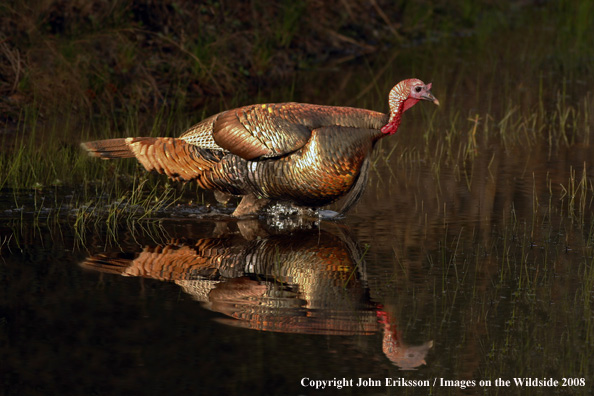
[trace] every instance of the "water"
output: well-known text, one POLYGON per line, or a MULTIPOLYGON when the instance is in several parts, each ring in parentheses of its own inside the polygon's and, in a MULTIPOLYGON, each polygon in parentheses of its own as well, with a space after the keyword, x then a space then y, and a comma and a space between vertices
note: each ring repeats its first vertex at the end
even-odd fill
MULTIPOLYGON (((473 392, 495 394, 510 391, 494 385, 497 379, 532 378, 591 382, 592 366, 592 242, 590 209, 582 217, 569 215, 569 198, 562 193, 569 183, 570 169, 592 175, 592 149, 587 147, 581 155, 560 155, 545 161, 535 150, 529 158, 506 152, 476 162, 465 178, 445 167, 437 178, 427 164, 417 164, 380 179, 389 164, 380 164, 360 205, 342 221, 307 221, 279 228, 265 219, 238 222, 225 217, 178 211, 157 220, 87 231, 84 236, 73 233, 72 221, 54 221, 6 212, 2 220, 1 312, 4 394, 180 394, 312 394, 317 380, 345 380, 330 384, 327 393, 356 394, 458 394, 474 382, 473 392), (416 388, 402 385, 413 380, 422 382, 416 388), (389 188, 375 188, 373 183, 386 183, 389 188), (386 386, 386 378, 398 386, 386 386)), ((588 387, 521 387, 522 394, 584 394, 588 387)))

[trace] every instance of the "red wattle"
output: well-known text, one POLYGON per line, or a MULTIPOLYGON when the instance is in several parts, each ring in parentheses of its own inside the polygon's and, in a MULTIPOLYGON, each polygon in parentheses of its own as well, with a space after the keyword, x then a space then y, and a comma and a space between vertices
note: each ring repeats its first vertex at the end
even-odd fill
POLYGON ((381 128, 381 132, 385 134, 391 135, 395 133, 397 131, 398 127, 397 125, 394 125, 394 123, 389 123, 387 124, 381 128))
POLYGON ((418 103, 420 99, 411 98, 409 97, 404 101, 403 106, 402 112, 406 111, 417 103, 418 103))

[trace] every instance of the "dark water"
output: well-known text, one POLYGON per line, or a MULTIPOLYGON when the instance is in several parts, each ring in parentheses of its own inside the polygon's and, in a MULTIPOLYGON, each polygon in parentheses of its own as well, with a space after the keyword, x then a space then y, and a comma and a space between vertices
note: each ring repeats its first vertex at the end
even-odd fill
POLYGON ((590 189, 594 154, 590 146, 552 157, 532 149, 530 157, 496 150, 473 161, 462 173, 446 165, 437 176, 428 164, 395 165, 380 160, 363 200, 347 218, 338 222, 302 220, 299 227, 266 219, 237 222, 224 217, 193 217, 191 211, 163 213, 159 219, 110 227, 98 225, 76 235, 71 216, 58 217, 3 211, 0 274, 0 324, 2 388, 6 395, 43 394, 315 394, 315 380, 342 380, 325 388, 327 394, 507 394, 511 389, 496 385, 497 379, 507 380, 515 394, 587 394, 591 388, 593 343, 592 304, 593 294, 591 194, 576 195, 572 203, 566 192, 574 169, 577 181, 585 178, 590 189), (556 387, 516 386, 514 377, 560 381, 556 387))

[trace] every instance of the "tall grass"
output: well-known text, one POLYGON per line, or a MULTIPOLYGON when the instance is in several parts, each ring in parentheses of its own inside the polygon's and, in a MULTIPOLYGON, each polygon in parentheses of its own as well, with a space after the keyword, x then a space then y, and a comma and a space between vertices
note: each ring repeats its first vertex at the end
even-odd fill
POLYGON ((68 219, 72 220, 75 230, 81 238, 88 228, 96 228, 101 222, 109 234, 114 234, 122 225, 137 221, 150 220, 165 208, 175 205, 189 191, 183 184, 173 185, 156 175, 148 175, 134 160, 104 161, 89 157, 79 146, 80 142, 117 136, 163 136, 188 126, 189 122, 174 109, 170 112, 165 108, 152 117, 152 125, 139 121, 135 112, 119 128, 115 120, 94 120, 82 121, 56 115, 40 122, 35 111, 25 111, 13 133, 1 135, 3 149, 0 153, 0 190, 4 205, 26 217, 22 220, 37 223, 59 222, 68 219))

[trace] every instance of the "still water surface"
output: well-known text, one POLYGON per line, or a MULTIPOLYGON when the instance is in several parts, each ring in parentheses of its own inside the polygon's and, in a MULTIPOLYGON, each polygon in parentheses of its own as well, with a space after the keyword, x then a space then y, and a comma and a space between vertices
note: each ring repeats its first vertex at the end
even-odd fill
POLYGON ((570 183, 571 169, 576 169, 576 180, 594 174, 591 147, 551 157, 534 149, 529 157, 495 150, 492 156, 480 156, 464 172, 445 166, 437 177, 428 163, 396 168, 379 160, 369 188, 358 207, 341 222, 304 221, 297 227, 264 219, 238 222, 222 216, 194 215, 191 210, 164 212, 158 221, 120 226, 115 237, 107 229, 89 230, 86 235, 74 235, 71 223, 36 220, 26 213, 17 219, 9 208, 3 212, 0 274, 3 393, 8 394, 315 394, 314 386, 327 386, 325 393, 356 394, 501 394, 510 392, 494 381, 510 381, 514 392, 525 394, 587 394, 592 385, 592 284, 592 226, 589 200, 581 216, 572 215, 570 198, 563 193, 570 183), (514 385, 514 377, 560 381, 557 387, 514 385))

